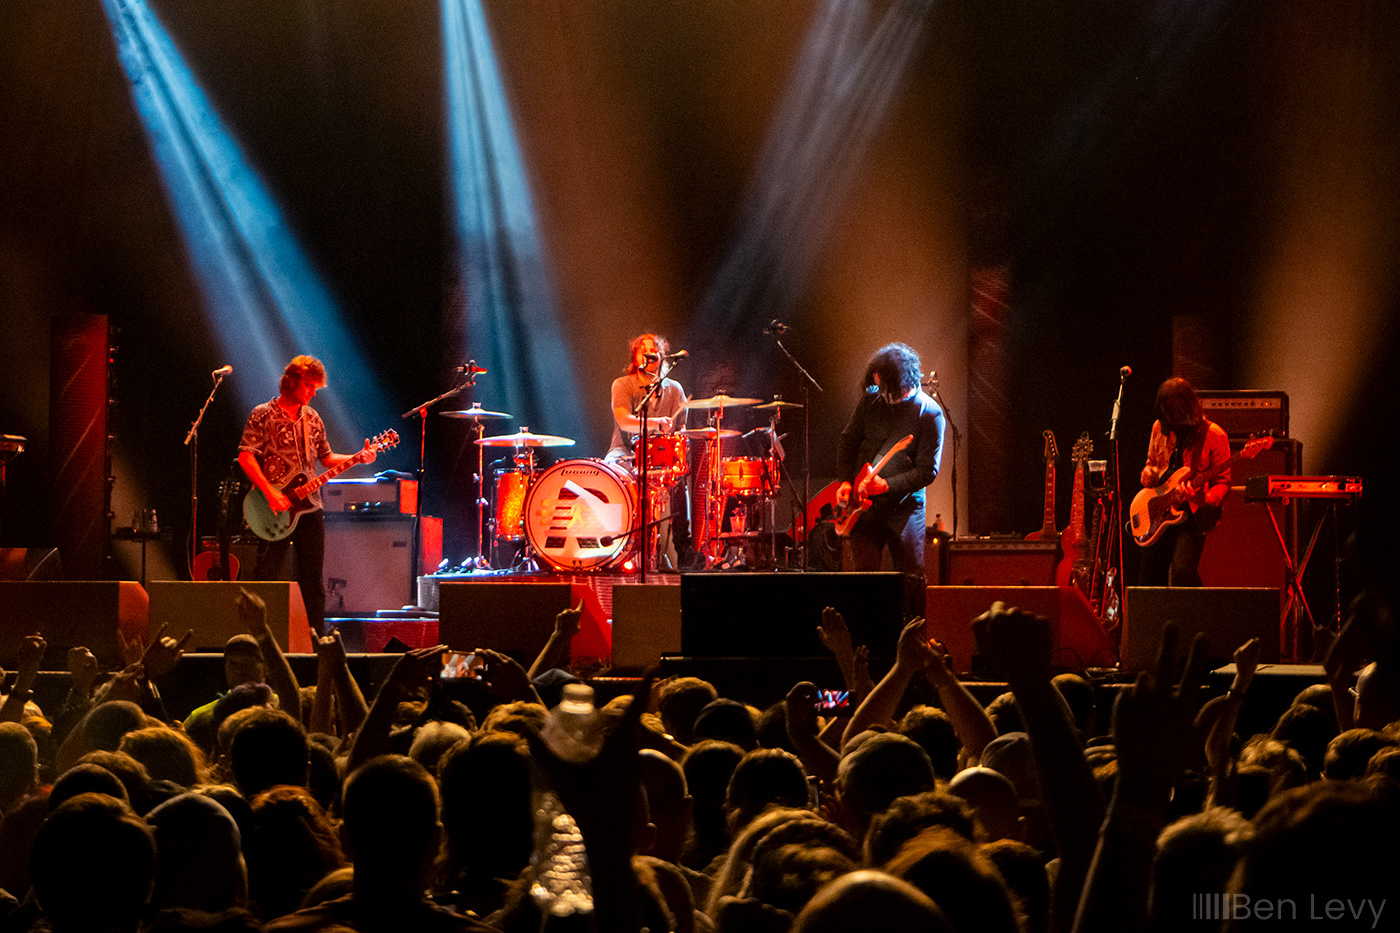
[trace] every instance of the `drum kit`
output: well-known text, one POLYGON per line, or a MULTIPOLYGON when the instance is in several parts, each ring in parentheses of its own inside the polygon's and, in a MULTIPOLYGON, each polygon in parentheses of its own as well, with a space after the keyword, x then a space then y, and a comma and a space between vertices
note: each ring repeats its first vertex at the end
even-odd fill
POLYGON ((638 540, 647 543, 647 563, 654 567, 658 552, 658 527, 669 516, 671 492, 689 477, 691 441, 698 441, 703 449, 701 483, 707 504, 692 534, 709 567, 718 566, 734 538, 755 535, 756 515, 767 504, 770 513, 779 488, 783 450, 775 427, 783 409, 803 407, 779 400, 769 403, 723 395, 687 401, 687 408, 710 412, 709 425, 646 437, 647 495, 643 496, 642 483, 629 464, 588 458, 561 460, 541 470, 535 453, 538 449, 574 446, 573 438, 533 433, 527 426, 513 434, 485 436, 486 422, 511 418, 508 413, 485 410, 476 402, 469 409, 441 412, 442 416, 471 421, 478 453, 477 550, 474 568, 492 569, 484 549, 489 536, 498 548, 520 551, 515 566, 539 570, 539 561, 555 570, 571 572, 607 570, 621 566, 636 554, 638 540), (754 406, 771 414, 770 424, 742 436, 766 434, 770 442, 768 456, 721 457, 721 440, 741 437, 742 432, 722 426, 726 408, 754 406), (490 481, 491 501, 486 498, 485 449, 503 448, 514 452, 495 467, 490 481), (743 507, 731 513, 731 534, 719 534, 731 496, 743 507), (486 535, 487 509, 491 510, 493 533, 486 535), (646 522, 640 515, 644 498, 648 502, 646 522))

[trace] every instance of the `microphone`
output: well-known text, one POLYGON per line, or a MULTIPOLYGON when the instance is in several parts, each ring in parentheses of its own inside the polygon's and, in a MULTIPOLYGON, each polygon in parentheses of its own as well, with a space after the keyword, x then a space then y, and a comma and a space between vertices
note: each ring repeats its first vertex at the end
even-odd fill
POLYGON ((234 368, 230 365, 226 365, 218 369, 214 370, 211 374, 212 377, 217 378, 232 374, 234 368))
POLYGON ((931 370, 926 378, 922 382, 923 387, 936 390, 938 386, 938 379, 936 371, 931 370))
POLYGON ((475 360, 470 360, 465 364, 456 368, 456 373, 463 375, 472 376, 485 374, 489 371, 485 368, 479 367, 475 365, 475 360))
POLYGON ((788 330, 788 326, 778 319, 773 319, 764 329, 764 333, 776 336, 780 336, 788 330))
POLYGON ((1125 379, 1132 375, 1132 368, 1127 365, 1120 368, 1120 379, 1125 379))
POLYGON ((647 352, 649 353, 643 353, 642 356, 645 361, 652 362, 658 361, 661 357, 656 353, 647 352))
POLYGON ((666 355, 664 359, 671 360, 676 360, 688 358, 689 355, 687 350, 679 350, 666 355))

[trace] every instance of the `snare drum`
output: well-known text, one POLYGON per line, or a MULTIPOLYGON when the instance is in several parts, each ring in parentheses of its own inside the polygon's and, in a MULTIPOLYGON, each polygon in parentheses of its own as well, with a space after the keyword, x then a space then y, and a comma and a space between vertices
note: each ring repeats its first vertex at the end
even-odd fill
POLYGON ((494 512, 496 538, 505 541, 519 542, 524 536, 524 514, 525 502, 530 482, 530 474, 516 469, 512 466, 497 466, 494 475, 494 512))
POLYGON ((561 461, 538 475, 525 500, 525 535, 541 560, 558 570, 580 571, 605 569, 622 560, 632 549, 631 533, 636 514, 635 480, 631 471, 619 464, 589 459, 561 461))
POLYGON ((647 449, 649 471, 653 477, 663 473, 669 478, 673 479, 688 475, 688 438, 680 434, 662 434, 648 436, 647 449))
POLYGON ((742 498, 757 497, 771 494, 776 491, 778 475, 775 461, 771 458, 735 457, 722 460, 721 487, 727 494, 742 498))

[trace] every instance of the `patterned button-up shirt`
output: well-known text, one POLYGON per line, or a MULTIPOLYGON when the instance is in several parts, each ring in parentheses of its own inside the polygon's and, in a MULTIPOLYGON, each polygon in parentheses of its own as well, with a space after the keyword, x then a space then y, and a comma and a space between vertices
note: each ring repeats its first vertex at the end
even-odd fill
MULTIPOLYGON (((317 464, 331 452, 322 418, 311 408, 303 404, 297 418, 289 418, 274 399, 253 408, 245 427, 240 444, 240 451, 250 451, 256 456, 263 471, 270 483, 280 488, 300 473, 312 478, 318 473, 317 464)), ((321 508, 320 490, 307 499, 312 508, 321 508)))

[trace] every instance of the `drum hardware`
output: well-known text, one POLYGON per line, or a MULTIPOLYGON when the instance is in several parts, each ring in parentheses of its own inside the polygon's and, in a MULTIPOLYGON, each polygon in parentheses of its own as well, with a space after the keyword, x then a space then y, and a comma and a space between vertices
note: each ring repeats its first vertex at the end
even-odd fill
POLYGON ((800 409, 804 407, 803 404, 783 401, 780 396, 776 396, 773 402, 757 405, 755 410, 767 410, 800 409))
POLYGON ((678 433, 690 438, 695 438, 710 441, 741 436, 737 430, 708 427, 696 429, 686 429, 678 433))
MULTIPOLYGON (((463 377, 463 381, 437 396, 405 412, 401 417, 406 420, 417 415, 420 421, 420 443, 418 465, 415 472, 418 494, 415 498, 414 527, 410 566, 415 573, 414 592, 417 598, 416 574, 422 551, 422 506, 425 490, 426 417, 429 408, 444 400, 457 395, 467 388, 475 386, 477 376, 486 374, 487 369, 475 366, 475 361, 471 360, 465 365, 456 369, 455 374, 463 377)), ((479 439, 483 430, 482 421, 489 418, 512 417, 503 413, 485 411, 477 401, 466 411, 479 413, 473 420, 473 425, 479 439)), ((474 566, 480 568, 488 567, 482 552, 482 506, 478 504, 478 551, 474 566)), ((476 479, 478 485, 477 496, 479 502, 483 499, 482 480, 482 461, 479 455, 476 479)), ((466 417, 458 413, 455 417, 466 417)))
POLYGON ((508 419, 514 417, 506 413, 484 410, 478 402, 474 402, 469 409, 439 412, 440 416, 458 419, 483 420, 508 419))

